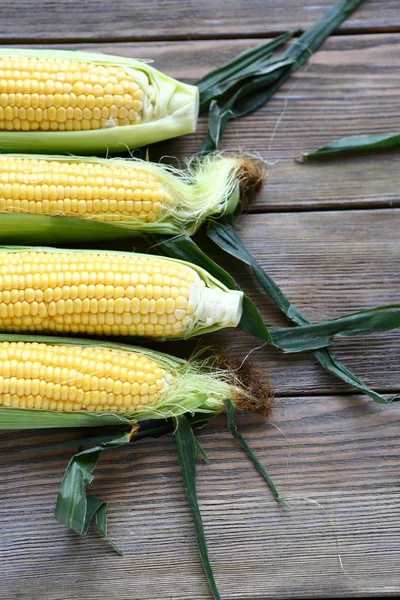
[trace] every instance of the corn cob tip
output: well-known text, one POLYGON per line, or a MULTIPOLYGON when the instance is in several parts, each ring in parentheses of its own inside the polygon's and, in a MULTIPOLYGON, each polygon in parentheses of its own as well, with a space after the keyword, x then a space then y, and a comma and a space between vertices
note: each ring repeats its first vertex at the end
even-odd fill
POLYGON ((239 412, 249 412, 258 414, 269 419, 272 413, 274 398, 272 387, 268 376, 263 372, 253 367, 249 362, 230 358, 225 355, 221 355, 219 362, 220 368, 231 373, 232 377, 234 389, 232 397, 232 401, 239 412))
POLYGON ((244 207, 251 203, 262 188, 264 181, 264 172, 260 162, 246 157, 242 157, 237 161, 239 162, 238 171, 238 175, 240 190, 240 198, 242 207, 244 207))

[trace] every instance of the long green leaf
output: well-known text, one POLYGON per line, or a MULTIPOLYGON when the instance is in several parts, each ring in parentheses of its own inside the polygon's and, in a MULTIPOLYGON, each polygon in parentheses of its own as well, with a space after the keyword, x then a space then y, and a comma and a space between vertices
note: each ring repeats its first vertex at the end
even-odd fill
POLYGON ((352 336, 388 331, 400 327, 400 304, 390 306, 383 306, 350 314, 344 317, 320 323, 286 328, 269 328, 272 343, 278 348, 286 352, 299 352, 321 348, 328 346, 335 336, 341 337, 352 336))
MULTIPOLYGON (((362 0, 339 0, 335 5, 307 30, 286 50, 278 57, 266 58, 262 71, 255 71, 244 78, 234 86, 222 88, 223 92, 220 96, 216 94, 212 95, 213 101, 210 106, 209 123, 209 130, 200 148, 200 152, 204 154, 216 150, 229 120, 243 116, 255 110, 267 102, 292 73, 307 61, 311 54, 315 52, 329 35, 361 4, 362 0), (230 94, 226 93, 228 89, 232 90, 230 94)), ((206 106, 210 96, 204 96, 203 106, 206 106)), ((203 78, 198 84, 205 88, 203 78)), ((224 71, 222 66, 218 72, 224 71)), ((213 71, 209 76, 212 80, 213 71)))
MULTIPOLYGON (((208 236, 223 250, 243 263, 249 266, 255 278, 268 296, 288 319, 297 326, 311 325, 310 323, 290 301, 283 293, 275 282, 261 267, 247 250, 234 230, 229 219, 225 218, 211 224, 207 230, 208 236)), ((382 403, 388 403, 400 400, 400 394, 386 398, 371 389, 341 363, 328 347, 314 351, 314 355, 320 364, 333 375, 367 395, 377 402, 382 403)))
MULTIPOLYGON (((122 430, 120 426, 119 428, 111 427, 104 434, 93 436, 88 436, 66 440, 56 441, 51 444, 43 446, 36 446, 20 452, 24 454, 34 454, 41 453, 63 448, 73 448, 87 446, 96 445, 113 440, 117 435, 121 435, 122 430)), ((147 437, 158 438, 173 432, 171 420, 168 420, 161 423, 157 420, 141 421, 139 430, 131 437, 130 442, 133 443, 147 437)), ((202 412, 200 417, 208 422, 208 420, 213 417, 209 415, 206 420, 202 412)))
POLYGON ((199 96, 200 112, 208 107, 211 101, 224 95, 236 85, 237 87, 250 76, 254 76, 270 63, 271 53, 295 35, 296 31, 290 31, 273 39, 246 50, 235 57, 224 65, 212 71, 206 75, 196 83, 199 90, 199 96))
POLYGON ((227 399, 224 402, 226 408, 227 416, 228 428, 235 441, 237 441, 242 448, 249 457, 255 467, 264 479, 269 487, 276 501, 287 509, 288 507, 287 503, 281 498, 275 485, 266 471, 254 454, 241 434, 240 434, 234 421, 235 408, 231 400, 227 399))
POLYGON ((390 133, 386 134, 370 134, 347 137, 336 140, 324 146, 313 152, 303 154, 296 162, 305 162, 311 160, 317 160, 349 153, 353 153, 369 151, 373 151, 395 147, 400 145, 400 134, 396 133, 390 133))
POLYGON ((128 432, 108 441, 103 442, 94 447, 83 451, 73 456, 68 465, 61 484, 54 513, 56 520, 72 529, 80 535, 85 535, 93 518, 98 533, 103 537, 107 537, 107 526, 106 519, 107 503, 87 496, 85 487, 93 481, 93 472, 103 450, 123 445, 129 443, 132 435, 128 432))
MULTIPOLYGON (((205 269, 212 275, 230 289, 240 289, 231 275, 214 262, 209 256, 205 254, 197 244, 190 238, 184 235, 171 238, 160 236, 154 237, 156 243, 152 248, 156 250, 172 257, 191 262, 205 269)), ((270 335, 254 303, 245 295, 243 301, 243 311, 239 326, 243 330, 267 342, 270 342, 270 335)))
POLYGON ((202 519, 197 500, 196 485, 196 465, 195 461, 196 457, 197 449, 192 428, 185 416, 174 418, 175 424, 175 429, 174 433, 176 441, 180 467, 185 489, 195 524, 197 545, 207 579, 212 593, 215 600, 221 600, 209 560, 207 547, 202 519))
POLYGON ((395 402, 400 400, 400 394, 396 394, 387 398, 376 392, 370 388, 361 380, 348 369, 338 360, 330 348, 313 351, 313 356, 317 359, 321 366, 334 376, 363 393, 367 395, 378 403, 383 404, 395 402))

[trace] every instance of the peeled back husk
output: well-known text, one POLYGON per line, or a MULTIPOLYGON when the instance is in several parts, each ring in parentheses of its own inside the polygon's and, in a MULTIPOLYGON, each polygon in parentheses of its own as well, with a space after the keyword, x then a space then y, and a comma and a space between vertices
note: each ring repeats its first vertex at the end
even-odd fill
MULTIPOLYGON (((138 84, 144 93, 143 107, 140 112, 140 123, 119 125, 117 117, 107 119, 105 124, 99 128, 90 128, 86 130, 34 130, 11 130, 1 129, 0 134, 0 151, 7 152, 65 153, 89 154, 94 153, 123 152, 130 148, 136 148, 171 138, 194 132, 196 127, 198 112, 198 91, 197 87, 182 83, 159 72, 145 61, 110 55, 77 51, 1 48, 0 58, 17 57, 33 59, 69 61, 73 63, 85 63, 90 65, 124 69, 128 79, 138 84)), ((60 87, 60 94, 68 95, 73 89, 73 82, 56 80, 60 87)), ((0 93, 9 92, 4 74, 0 93)), ((92 86, 89 79, 87 86, 92 86)))
POLYGON ((149 337, 156 339, 183 339, 229 327, 236 327, 240 321, 243 309, 243 292, 229 289, 204 269, 189 262, 165 257, 109 250, 77 250, 30 246, 0 246, 0 330, 18 333, 47 333, 149 337))
POLYGON ((5 243, 70 243, 120 238, 146 234, 177 235, 192 235, 207 218, 230 214, 236 210, 239 203, 250 202, 262 184, 263 177, 260 165, 256 162, 240 156, 211 155, 203 159, 193 158, 185 170, 137 159, 111 159, 39 155, 9 154, 0 156, 0 236, 5 243))
MULTIPOLYGON (((80 374, 65 368, 61 369, 61 386, 77 386, 77 378, 83 374, 90 376, 101 382, 102 375, 99 371, 97 354, 103 349, 110 351, 117 362, 121 359, 121 364, 128 365, 125 375, 129 380, 129 358, 140 359, 146 358, 152 366, 159 369, 165 383, 156 400, 149 402, 148 396, 138 408, 125 409, 123 405, 112 413, 107 405, 97 405, 95 410, 87 410, 84 406, 90 406, 90 390, 85 393, 87 400, 80 409, 64 410, 19 407, 15 396, 0 392, 0 429, 24 429, 121 425, 126 425, 147 420, 172 418, 183 414, 202 415, 206 418, 211 418, 225 409, 224 401, 228 399, 240 410, 249 410, 267 414, 271 407, 271 391, 267 381, 262 388, 259 382, 253 386, 254 375, 249 377, 247 370, 242 379, 240 373, 216 355, 205 358, 200 355, 189 360, 180 359, 157 351, 124 344, 117 344, 104 341, 44 336, 27 336, 15 334, 0 334, 0 364, 2 368, 7 358, 7 353, 12 346, 28 353, 31 348, 38 353, 38 365, 47 364, 43 357, 46 351, 56 348, 68 358, 75 348, 92 350, 88 355, 92 361, 82 366, 80 374)), ((3 373, 2 386, 4 387, 7 378, 3 373)), ((31 405, 39 400, 32 395, 31 405)), ((106 369, 108 364, 103 364, 101 368, 106 369)), ((9 386, 12 378, 8 377, 9 386)), ((39 373, 39 384, 42 380, 39 373)))

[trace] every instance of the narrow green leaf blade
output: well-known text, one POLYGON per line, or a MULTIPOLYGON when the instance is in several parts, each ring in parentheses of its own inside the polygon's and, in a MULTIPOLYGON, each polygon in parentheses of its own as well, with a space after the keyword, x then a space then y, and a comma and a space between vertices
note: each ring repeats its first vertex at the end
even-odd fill
POLYGON ((284 53, 284 57, 295 57, 296 61, 293 67, 293 70, 305 63, 308 59, 322 44, 328 36, 335 31, 340 24, 344 21, 356 10, 363 0, 340 0, 316 22, 303 33, 284 53))
MULTIPOLYGON (((67 448, 78 448, 94 445, 98 445, 104 442, 112 441, 117 435, 121 435, 121 427, 115 428, 111 428, 112 433, 105 433, 101 435, 91 436, 87 436, 70 440, 56 441, 49 445, 39 446, 20 451, 24 454, 34 454, 46 452, 56 449, 67 448)), ((141 440, 147 437, 158 438, 173 432, 172 424, 170 420, 163 422, 156 420, 150 420, 148 421, 141 421, 139 431, 131 436, 130 442, 133 443, 141 440)), ((200 413, 202 419, 204 419, 204 414, 200 413)), ((130 429, 133 424, 129 423, 130 429)), ((207 420, 213 417, 209 416, 207 420)))
MULTIPOLYGON (((362 0, 339 0, 335 5, 307 30, 277 59, 276 57, 266 58, 262 71, 255 70, 252 75, 245 69, 246 75, 234 85, 228 86, 219 86, 220 95, 214 94, 210 105, 209 124, 209 130, 200 148, 201 154, 217 150, 228 120, 246 115, 255 110, 266 103, 295 70, 305 63, 331 33, 361 5, 362 0)), ((207 106, 211 96, 203 96, 203 107, 207 106)), ((197 83, 205 94, 205 86, 204 79, 197 83)), ((219 69, 219 76, 223 74, 224 66, 219 69)), ((240 55, 236 58, 240 63, 240 55)))
POLYGON ((386 134, 370 134, 347 137, 336 140, 324 146, 313 152, 303 154, 296 162, 305 162, 311 160, 315 160, 322 159, 349 153, 373 151, 395 147, 400 145, 400 134, 396 133, 390 133, 386 134))
POLYGON ((182 475, 185 489, 195 524, 197 545, 204 569, 214 600, 221 600, 209 560, 207 547, 202 519, 197 500, 196 485, 196 466, 195 462, 197 449, 192 428, 188 421, 184 416, 174 418, 175 425, 175 429, 174 433, 176 441, 178 453, 180 468, 182 475))
POLYGON ((233 116, 233 107, 240 94, 240 90, 235 93, 233 97, 223 104, 219 104, 217 100, 213 100, 210 105, 209 114, 209 126, 207 134, 200 146, 198 153, 201 155, 205 155, 214 152, 218 149, 224 131, 228 122, 233 116))
POLYGON ((271 341, 269 330, 265 324, 257 308, 247 295, 244 295, 243 300, 243 312, 238 327, 250 334, 258 338, 267 343, 271 341))
POLYGON ((342 337, 382 332, 392 330, 400 327, 400 305, 392 305, 390 306, 382 306, 372 309, 350 314, 343 317, 321 323, 285 328, 269 328, 272 343, 277 347, 285 352, 299 352, 321 348, 329 345, 335 336, 342 337))
POLYGON ((392 403, 400 400, 400 393, 386 398, 370 388, 341 363, 336 357, 330 348, 319 349, 313 352, 314 356, 322 366, 324 368, 334 376, 340 379, 370 397, 375 401, 382 404, 392 403))
POLYGON ((266 471, 254 454, 241 434, 240 434, 234 421, 235 408, 231 400, 227 399, 224 402, 226 408, 228 428, 231 434, 249 457, 255 467, 264 479, 269 487, 276 501, 286 508, 289 508, 286 502, 281 498, 275 485, 266 471))
POLYGON ((227 92, 232 86, 233 81, 237 86, 241 81, 246 79, 252 71, 256 68, 261 70, 270 57, 272 52, 291 38, 296 32, 290 31, 275 38, 244 51, 222 66, 214 70, 207 74, 196 83, 199 90, 200 98, 200 112, 206 108, 212 100, 219 98, 227 92))
MULTIPOLYGON (((208 226, 207 234, 221 249, 250 267, 256 279, 267 295, 290 321, 298 326, 310 325, 309 321, 291 303, 271 277, 266 273, 245 248, 239 237, 234 230, 229 220, 225 218, 208 226)), ((341 363, 328 347, 313 352, 315 357, 321 365, 333 375, 367 395, 377 402, 382 403, 391 403, 400 399, 400 394, 386 398, 371 389, 341 363)))
POLYGON ((226 252, 248 266, 249 266, 255 278, 270 298, 282 311, 289 319, 299 325, 308 324, 308 322, 286 297, 274 281, 260 266, 246 249, 232 226, 231 222, 226 217, 216 222, 210 224, 207 230, 208 236, 221 248, 226 252))
POLYGON ((196 449, 199 454, 203 459, 206 464, 210 464, 210 461, 205 450, 196 437, 194 435, 194 438, 196 449))

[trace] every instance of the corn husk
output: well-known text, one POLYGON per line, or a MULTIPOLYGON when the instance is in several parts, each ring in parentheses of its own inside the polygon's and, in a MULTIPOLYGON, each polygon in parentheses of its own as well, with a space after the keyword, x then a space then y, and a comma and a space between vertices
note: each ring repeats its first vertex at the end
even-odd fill
POLYGON ((224 410, 224 399, 235 397, 235 388, 231 382, 231 374, 216 367, 214 358, 186 360, 178 358, 153 350, 130 345, 113 343, 104 341, 46 336, 29 336, 17 334, 0 334, 0 342, 34 342, 57 345, 88 347, 101 347, 114 350, 139 354, 148 357, 173 377, 173 382, 155 405, 131 412, 111 413, 89 413, 85 411, 65 412, 50 410, 16 408, 0 406, 0 429, 25 429, 75 427, 94 427, 116 425, 130 425, 150 420, 165 420, 185 414, 202 414, 208 419, 224 410))
POLYGON ((0 157, 0 174, 2 170, 2 161, 12 157, 27 159, 72 163, 95 164, 128 168, 153 176, 161 183, 171 200, 153 221, 147 222, 134 217, 119 221, 104 221, 99 217, 95 220, 89 216, 83 218, 60 215, 51 215, 29 214, 4 211, 0 213, 0 236, 3 243, 71 244, 78 242, 101 241, 111 239, 118 239, 147 234, 178 235, 183 232, 191 236, 206 219, 232 213, 237 208, 240 198, 240 184, 249 182, 249 176, 244 167, 249 162, 238 157, 209 156, 203 160, 193 160, 185 170, 137 159, 104 159, 96 157, 8 154, 0 157))
POLYGON ((122 67, 128 72, 139 77, 144 82, 149 81, 156 90, 156 114, 150 122, 143 122, 137 125, 109 127, 97 130, 79 131, 14 131, 0 131, 0 151, 6 152, 63 153, 89 154, 94 153, 105 154, 109 152, 124 152, 130 148, 136 148, 163 140, 195 132, 198 114, 198 91, 197 87, 182 83, 158 71, 145 61, 98 53, 76 51, 0 48, 0 56, 17 55, 27 57, 37 57, 66 59, 79 62, 90 62, 122 67))
MULTIPOLYGON (((180 334, 171 336, 171 339, 187 339, 196 335, 213 332, 225 327, 237 327, 242 317, 243 307, 243 292, 237 289, 230 289, 200 266, 186 261, 173 258, 167 258, 159 256, 151 256, 152 258, 170 263, 176 263, 184 265, 194 270, 199 276, 206 288, 213 290, 220 293, 219 303, 226 302, 229 295, 232 300, 230 307, 229 316, 230 321, 222 323, 218 321, 209 325, 208 318, 208 312, 203 310, 201 313, 193 313, 197 316, 188 327, 180 334)), ((53 253, 86 254, 92 255, 101 254, 106 254, 111 256, 142 257, 149 257, 149 255, 110 250, 67 249, 63 249, 52 247, 28 246, 0 246, 0 252, 16 253, 33 252, 53 253)), ((207 305, 207 301, 204 299, 203 307, 207 305)))

